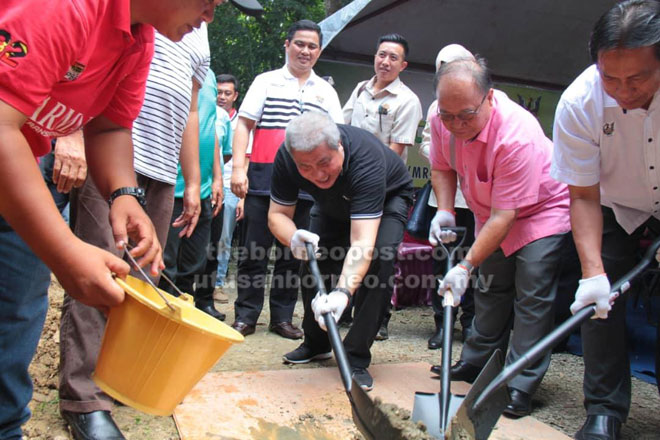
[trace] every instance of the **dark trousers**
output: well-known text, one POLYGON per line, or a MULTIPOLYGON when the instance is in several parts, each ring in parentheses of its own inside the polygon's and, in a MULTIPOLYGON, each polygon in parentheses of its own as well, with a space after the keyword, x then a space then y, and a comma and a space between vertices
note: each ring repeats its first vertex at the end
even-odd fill
MULTIPOLYGON (((167 240, 164 250, 165 275, 176 284, 178 289, 193 296, 197 305, 213 304, 212 291, 208 297, 201 297, 195 287, 195 283, 202 273, 206 265, 207 251, 210 240, 212 217, 211 197, 201 200, 201 211, 197 225, 190 237, 178 237, 182 228, 170 226, 167 240)), ((170 225, 183 213, 183 198, 175 198, 170 225)), ((159 288, 176 295, 175 290, 165 279, 161 278, 159 284, 159 288)))
MULTIPOLYGON (((581 330, 585 369, 583 386, 585 397, 584 404, 588 415, 608 415, 616 417, 622 422, 626 421, 630 409, 631 393, 630 365, 626 340, 626 298, 630 296, 629 292, 614 303, 607 319, 591 319, 581 326, 581 330)), ((629 236, 617 222, 613 212, 610 208, 602 207, 603 219, 602 258, 605 270, 611 283, 615 282, 633 267, 636 261, 635 257, 639 249, 639 240, 648 224, 653 224, 655 229, 660 222, 652 217, 629 236)))
MULTIPOLYGON (((462 245, 463 249, 456 252, 457 259, 452 263, 456 264, 466 255, 468 250, 474 242, 475 238, 475 231, 474 214, 468 209, 460 208, 456 208, 456 225, 466 227, 466 232, 465 239, 462 245)), ((472 322, 475 314, 474 297, 474 287, 471 281, 461 300, 460 307, 462 311, 460 319, 462 328, 468 328, 472 326, 472 322)), ((442 304, 442 297, 436 294, 432 295, 432 305, 436 329, 442 328, 444 310, 442 304)), ((433 259, 433 275, 444 275, 446 272, 447 261, 443 260, 433 259)), ((458 313, 458 306, 453 309, 455 319, 458 313)), ((447 248, 452 251, 451 242, 447 248)), ((436 284, 436 292, 438 286, 436 284)))
MULTIPOLYGON (((519 359, 531 347, 550 332, 554 325, 554 302, 560 275, 562 251, 569 237, 569 233, 553 235, 536 240, 524 246, 509 256, 505 256, 501 248, 495 251, 481 264, 475 294, 475 304, 476 312, 471 336, 465 342, 461 355, 462 360, 472 365, 483 367, 495 349, 509 349, 506 359, 506 365, 510 365, 519 359)), ((541 358, 525 369, 508 383, 509 387, 533 394, 540 383, 549 365, 550 359, 550 351, 541 358)))
MULTIPOLYGON (((300 261, 294 258, 289 248, 282 245, 279 241, 275 240, 268 227, 268 210, 271 199, 267 196, 258 196, 249 194, 245 197, 242 242, 242 248, 238 253, 237 280, 237 299, 235 303, 235 320, 255 326, 263 306, 268 267, 271 250, 274 243, 276 255, 269 296, 270 320, 272 324, 291 321, 298 296, 300 261)), ((308 229, 310 212, 312 201, 298 200, 293 220, 298 229, 308 229)))
POLYGON ((223 230, 224 206, 219 213, 211 221, 210 239, 207 245, 206 257, 205 264, 201 273, 201 277, 198 277, 195 282, 196 298, 203 298, 209 300, 213 305, 213 293, 215 288, 217 276, 219 243, 223 230))
MULTIPOLYGON (((375 244, 375 254, 360 288, 353 295, 354 313, 353 323, 344 340, 344 344, 351 367, 367 368, 371 361, 370 348, 378 331, 391 298, 394 278, 394 266, 397 254, 397 249, 402 240, 410 202, 408 198, 395 196, 386 201, 375 244)), ((310 230, 321 236, 319 245, 323 253, 318 262, 320 271, 325 277, 326 290, 330 291, 335 284, 337 276, 341 273, 345 258, 356 258, 347 253, 350 246, 350 221, 341 221, 333 219, 320 213, 316 209, 312 209, 310 230)), ((306 263, 303 267, 302 287, 304 307, 303 329, 305 334, 305 344, 317 351, 330 351, 330 345, 327 333, 318 326, 311 308, 311 302, 318 291, 306 263)))

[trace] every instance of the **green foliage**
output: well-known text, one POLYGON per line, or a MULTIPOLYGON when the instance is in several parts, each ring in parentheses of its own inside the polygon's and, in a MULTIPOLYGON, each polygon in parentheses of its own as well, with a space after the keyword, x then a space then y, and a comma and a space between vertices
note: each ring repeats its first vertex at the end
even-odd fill
POLYGON ((259 0, 265 10, 261 17, 248 17, 229 4, 217 8, 214 21, 208 27, 211 52, 211 66, 215 74, 230 73, 236 76, 240 83, 239 101, 251 84, 255 76, 263 72, 281 67, 284 63, 284 43, 288 26, 301 19, 309 19, 319 23, 325 16, 324 0, 259 0))

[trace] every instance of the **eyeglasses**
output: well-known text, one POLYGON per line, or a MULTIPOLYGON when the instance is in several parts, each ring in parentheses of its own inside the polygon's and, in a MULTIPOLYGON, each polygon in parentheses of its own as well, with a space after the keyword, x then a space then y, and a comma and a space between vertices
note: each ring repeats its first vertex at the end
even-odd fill
POLYGON ((438 106, 437 114, 443 122, 448 122, 452 121, 456 118, 461 121, 467 122, 473 120, 479 112, 488 94, 486 93, 479 104, 476 109, 472 110, 465 110, 460 112, 456 115, 442 112, 438 106))

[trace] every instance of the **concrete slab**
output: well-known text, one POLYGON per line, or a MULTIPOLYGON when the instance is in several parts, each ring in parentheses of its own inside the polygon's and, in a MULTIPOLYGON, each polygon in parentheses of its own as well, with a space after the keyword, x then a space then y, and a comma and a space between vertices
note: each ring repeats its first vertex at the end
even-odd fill
MULTIPOLYGON (((175 410, 174 418, 182 440, 220 439, 293 440, 340 440, 361 439, 359 432, 352 421, 349 402, 343 389, 337 368, 306 368, 298 366, 283 370, 267 371, 208 373, 175 410)), ((370 394, 371 398, 379 397, 384 401, 412 411, 415 391, 439 392, 439 381, 430 374, 428 363, 403 363, 370 366, 370 371, 374 379, 374 389, 370 394)), ((491 436, 492 440, 522 440, 526 439, 569 440, 567 436, 531 417, 526 417, 516 420, 501 417, 491 436)), ((451 385, 453 394, 465 394, 469 388, 468 383, 456 382, 451 385)))

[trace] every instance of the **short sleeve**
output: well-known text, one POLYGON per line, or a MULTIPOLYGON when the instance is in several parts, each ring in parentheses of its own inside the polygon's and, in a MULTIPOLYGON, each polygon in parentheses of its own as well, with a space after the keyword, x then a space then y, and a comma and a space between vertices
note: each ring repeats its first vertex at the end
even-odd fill
POLYGON ((420 121, 423 117, 423 114, 420 101, 414 93, 410 92, 407 98, 398 109, 391 133, 390 138, 390 142, 408 145, 414 144, 417 129, 420 121))
POLYGON ((139 64, 120 82, 109 104, 103 112, 103 115, 117 124, 123 127, 132 128, 133 122, 139 114, 144 101, 147 80, 154 51, 154 44, 151 42, 143 46, 143 55, 139 57, 133 57, 133 59, 139 60, 139 64))
POLYGON ((261 74, 256 77, 250 86, 244 98, 239 110, 239 116, 245 117, 254 121, 259 121, 261 118, 263 110, 265 104, 268 80, 267 74, 261 74))
POLYGON ((222 143, 221 147, 222 155, 232 155, 232 143, 233 134, 231 126, 231 122, 228 118, 224 118, 224 124, 225 126, 224 131, 225 135, 223 137, 222 143))
POLYGON ((337 124, 341 124, 344 122, 344 118, 341 105, 337 94, 335 90, 332 86, 328 84, 329 88, 328 94, 329 102, 327 108, 328 113, 333 120, 337 124))
POLYGON ((357 84, 356 88, 354 89, 349 98, 345 104, 342 110, 344 123, 351 126, 353 112, 356 98, 357 98, 357 93, 363 83, 363 82, 357 84))
POLYGON ((441 128, 441 123, 439 119, 435 114, 431 118, 431 144, 429 150, 429 161, 433 170, 444 171, 452 170, 443 153, 442 137, 441 128))
POLYGON ((270 197, 275 203, 287 206, 291 206, 297 203, 299 188, 294 182, 293 173, 298 173, 292 160, 284 147, 280 147, 274 160, 271 179, 270 197))
POLYGON ((200 85, 204 83, 206 76, 209 72, 210 66, 210 47, 208 41, 208 33, 206 24, 204 22, 195 36, 197 41, 195 41, 198 51, 190 55, 193 56, 192 64, 193 72, 193 77, 200 85))
POLYGON ((592 134, 591 125, 585 112, 562 98, 557 106, 553 128, 553 137, 554 149, 550 174, 556 180, 570 185, 586 187, 597 184, 600 180, 600 149, 597 141, 592 134))
POLYGON ((15 0, 2 0, 2 22, 0 29, 0 99, 26 115, 31 115, 50 93, 54 85, 61 80, 75 61, 90 32, 91 25, 88 20, 76 6, 75 2, 63 1, 15 0))
POLYGON ((378 218, 382 217, 386 191, 386 154, 391 154, 393 159, 400 160, 391 150, 385 150, 375 136, 364 132, 369 137, 362 142, 373 142, 379 149, 382 153, 373 154, 369 161, 358 166, 351 165, 350 178, 350 213, 351 219, 367 219, 378 218))
POLYGON ((430 104, 427 112, 426 121, 422 134, 422 141, 419 148, 420 154, 430 161, 431 135, 431 119, 432 115, 436 113, 437 107, 437 99, 430 104))

